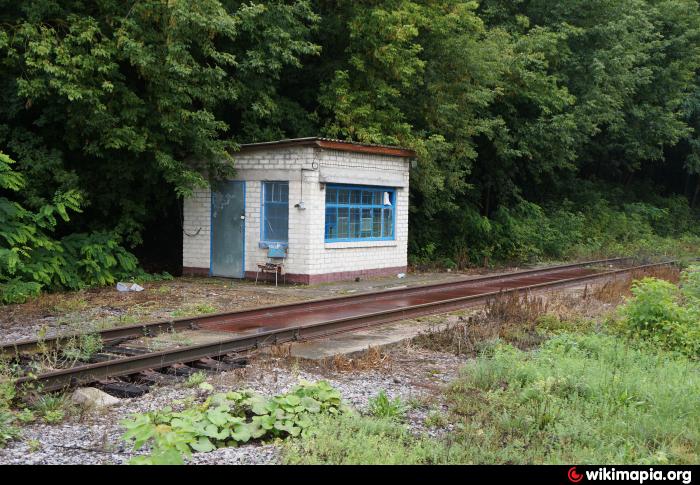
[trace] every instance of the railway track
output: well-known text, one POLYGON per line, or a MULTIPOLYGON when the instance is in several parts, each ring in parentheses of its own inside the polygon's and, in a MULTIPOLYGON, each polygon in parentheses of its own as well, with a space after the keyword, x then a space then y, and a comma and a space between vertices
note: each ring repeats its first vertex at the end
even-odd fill
MULTIPOLYGON (((194 368, 225 369, 241 365, 240 352, 270 345, 325 337, 337 333, 374 325, 431 314, 444 313, 482 304, 500 294, 518 292, 539 292, 597 282, 676 263, 672 261, 620 268, 631 258, 614 258, 461 280, 431 285, 391 289, 372 293, 366 293, 187 318, 172 319, 102 330, 93 334, 101 339, 104 349, 89 362, 73 362, 70 367, 35 371, 19 378, 16 384, 36 386, 46 392, 99 381, 119 393, 119 388, 127 388, 132 384, 118 380, 119 376, 135 376, 146 382, 156 381, 161 374, 156 370, 167 369, 186 374, 194 368), (149 339, 171 335, 184 336, 185 344, 157 351, 143 343, 149 339)), ((69 334, 41 340, 25 340, 0 345, 0 356, 23 363, 26 369, 33 356, 48 352, 60 354, 63 343, 82 338, 84 334, 69 334)))

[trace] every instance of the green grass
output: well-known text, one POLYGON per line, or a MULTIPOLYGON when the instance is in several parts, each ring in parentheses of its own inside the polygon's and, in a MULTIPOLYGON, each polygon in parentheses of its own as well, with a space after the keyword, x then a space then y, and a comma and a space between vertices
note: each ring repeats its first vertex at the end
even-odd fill
POLYGON ((67 298, 58 303, 53 307, 53 311, 58 314, 62 314, 78 312, 86 309, 89 305, 85 298, 75 298, 67 297, 67 298))
POLYGON ((217 308, 211 305, 204 303, 199 303, 201 304, 187 306, 176 310, 171 313, 173 317, 193 316, 213 313, 217 312, 217 308))
POLYGON ((194 388, 205 382, 206 382, 207 374, 203 371, 198 371, 189 376, 185 383, 186 387, 194 388))
POLYGON ((20 437, 21 435, 21 430, 15 424, 15 419, 12 413, 5 409, 0 409, 0 448, 3 448, 7 443, 20 437))
POLYGON ((89 361, 93 356, 101 351, 103 347, 103 343, 99 334, 84 334, 69 341, 63 350, 63 355, 70 360, 89 361))
POLYGON ((60 394, 46 394, 39 397, 32 407, 36 413, 40 416, 45 423, 50 424, 55 424, 61 422, 72 410, 72 405, 66 395, 60 394))
POLYGON ((21 433, 11 408, 13 401, 16 397, 15 376, 12 370, 5 362, 0 360, 0 448, 4 447, 7 443, 19 437, 21 433))
MULTIPOLYGON (((443 440, 411 435, 396 417, 404 413, 400 401, 390 401, 384 392, 370 400, 368 416, 355 415, 320 421, 312 434, 304 440, 286 445, 284 458, 287 463, 405 463, 410 464, 433 463, 555 463, 692 464, 700 461, 700 370, 698 348, 700 325, 700 266, 691 266, 682 272, 680 286, 654 278, 645 278, 634 283, 631 297, 606 321, 609 334, 599 334, 599 321, 578 317, 563 320, 554 315, 528 316, 526 321, 537 320, 533 329, 541 338, 539 347, 528 351, 518 349, 528 337, 524 334, 508 340, 486 341, 488 333, 480 341, 478 356, 462 369, 459 377, 442 396, 448 412, 431 411, 425 419, 424 426, 439 430, 451 425, 451 430, 443 440)), ((437 344, 458 352, 451 343, 456 334, 433 337, 437 344)))
POLYGON ((564 333, 554 337, 535 351, 523 352, 510 345, 496 342, 465 368, 444 396, 450 408, 443 419, 454 423, 454 430, 448 434, 449 441, 414 436, 393 419, 353 416, 321 420, 310 437, 286 445, 284 459, 288 463, 631 463, 639 464, 696 463, 700 460, 700 366, 685 357, 644 347, 634 347, 621 337, 592 334, 585 335, 564 333))
POLYGON ((545 343, 540 350, 530 353, 522 352, 509 345, 496 345, 491 352, 465 368, 461 376, 448 393, 451 412, 462 430, 455 436, 461 446, 467 448, 474 461, 490 463, 693 463, 699 460, 700 426, 700 409, 697 405, 700 394, 700 366, 688 359, 663 352, 633 348, 624 339, 602 335, 577 335, 563 334, 545 343))
POLYGON ((451 456, 450 449, 441 443, 415 437, 408 432, 406 428, 390 418, 365 417, 355 414, 349 414, 333 417, 324 417, 316 420, 308 437, 285 442, 283 462, 288 464, 441 464, 460 461, 458 456, 451 456))
POLYGON ((405 415, 407 407, 398 396, 391 400, 383 389, 376 396, 369 399, 369 410, 370 414, 376 417, 385 418, 396 420, 401 420, 405 415))

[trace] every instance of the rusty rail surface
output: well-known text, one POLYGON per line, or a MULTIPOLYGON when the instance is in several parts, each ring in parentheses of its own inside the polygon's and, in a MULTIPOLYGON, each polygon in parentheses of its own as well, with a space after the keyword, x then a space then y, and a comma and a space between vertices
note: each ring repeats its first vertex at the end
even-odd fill
MULTIPOLYGON (((222 337, 217 341, 83 365, 71 368, 55 370, 30 377, 23 377, 16 381, 18 385, 35 384, 45 391, 57 390, 71 386, 103 380, 112 377, 127 375, 153 369, 163 368, 175 364, 193 362, 206 357, 216 357, 235 352, 239 352, 275 344, 319 338, 342 332, 350 331, 369 326, 431 314, 444 313, 482 304, 490 299, 500 295, 521 292, 539 292, 579 285, 597 280, 609 279, 657 267, 675 264, 675 260, 620 269, 593 273, 496 291, 487 291, 477 294, 427 302, 420 304, 372 312, 305 325, 270 329, 249 329, 230 337, 222 337)), ((368 295, 365 294, 313 302, 336 301, 368 295)), ((435 285, 423 287, 412 287, 405 290, 433 290, 435 285)), ((590 262, 566 267, 596 264, 590 262)), ((288 305, 266 307, 279 309, 288 305)), ((542 270, 514 273, 519 276, 525 273, 542 270)), ((370 294, 375 297, 388 292, 370 294)), ((501 275, 495 278, 505 278, 509 275, 501 275)), ((484 281, 493 277, 478 279, 484 281)), ((304 305, 303 302, 292 306, 304 305)))
MULTIPOLYGON (((99 335, 104 342, 116 341, 124 339, 154 336, 163 333, 170 333, 180 330, 195 330, 203 326, 214 324, 218 325, 237 321, 244 317, 262 316, 267 318, 272 314, 285 313, 291 310, 302 308, 312 312, 315 308, 373 299, 434 291, 446 288, 457 288, 467 286, 475 286, 526 276, 555 273, 571 269, 600 265, 618 264, 634 258, 624 257, 598 260, 532 269, 501 274, 462 279, 441 283, 383 290, 336 297, 313 299, 292 303, 265 306, 230 312, 221 312, 198 316, 158 320, 151 322, 116 327, 89 332, 93 335, 99 335)), ((41 339, 25 339, 0 344, 0 357, 10 357, 40 349, 49 349, 59 347, 61 343, 83 336, 85 332, 63 334, 41 339)))

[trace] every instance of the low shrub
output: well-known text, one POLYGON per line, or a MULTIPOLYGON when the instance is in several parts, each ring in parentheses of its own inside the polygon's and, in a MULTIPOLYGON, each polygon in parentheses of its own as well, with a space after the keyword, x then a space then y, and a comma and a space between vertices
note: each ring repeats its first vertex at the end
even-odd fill
MULTIPOLYGON (((82 200, 80 193, 74 190, 63 193, 57 193, 52 202, 41 207, 35 212, 27 209, 17 202, 0 196, 0 218, 3 222, 0 231, 0 304, 21 303, 40 294, 42 290, 80 289, 85 287, 112 284, 119 280, 141 275, 143 271, 139 269, 136 257, 121 246, 117 237, 110 232, 76 233, 57 239, 53 236, 60 223, 69 221, 69 212, 79 212, 82 200)), ((10 194, 20 192, 26 184, 23 177, 12 169, 13 160, 0 151, 0 188, 10 194)))
POLYGON ((132 464, 182 464, 184 456, 189 455, 192 451, 207 452, 221 447, 232 446, 252 440, 304 436, 312 425, 311 416, 322 414, 338 415, 342 412, 340 393, 324 381, 315 383, 303 382, 288 393, 270 398, 266 398, 251 391, 221 393, 209 396, 203 404, 180 411, 169 408, 154 412, 135 415, 121 423, 127 430, 122 439, 134 442, 134 450, 140 449, 145 445, 150 445, 150 454, 136 457, 132 460, 132 464))
POLYGON ((684 297, 689 301, 691 305, 700 306, 700 266, 696 265, 691 265, 682 272, 681 277, 681 290, 684 297))
POLYGON ((20 431, 16 425, 16 418, 10 409, 13 401, 16 396, 15 380, 4 364, 0 363, 0 448, 4 447, 8 442, 20 436, 20 431))
POLYGON ((657 256, 696 256, 700 249, 700 226, 697 211, 693 211, 684 197, 643 199, 644 194, 652 194, 653 190, 639 190, 637 194, 625 195, 609 193, 609 187, 583 184, 567 194, 572 200, 565 199, 554 205, 541 205, 525 200, 499 207, 487 217, 474 206, 459 207, 452 212, 437 215, 430 221, 413 220, 414 227, 420 225, 410 233, 409 250, 409 262, 419 269, 431 269, 439 266, 463 268, 472 265, 488 265, 492 263, 511 263, 516 264, 549 260, 596 258, 611 255, 657 256), (450 221, 443 224, 435 221, 450 221))
POLYGON ((68 397, 63 394, 48 394, 40 396, 33 404, 32 408, 42 419, 46 424, 55 424, 61 422, 64 418, 75 410, 74 406, 68 397))
POLYGON ((699 274, 697 267, 692 267, 682 273, 682 283, 680 288, 670 282, 654 278, 644 278, 633 283, 631 291, 632 295, 619 310, 622 317, 620 327, 624 334, 634 339, 641 339, 667 350, 677 351, 694 358, 700 357, 700 301, 697 297, 699 274))
POLYGON ((400 420, 405 416, 406 408, 399 397, 392 399, 391 400, 383 389, 374 397, 369 399, 368 408, 370 414, 376 417, 400 420))
POLYGON ((0 448, 4 447, 9 442, 19 437, 21 433, 20 429, 15 424, 15 416, 7 410, 0 409, 0 448))

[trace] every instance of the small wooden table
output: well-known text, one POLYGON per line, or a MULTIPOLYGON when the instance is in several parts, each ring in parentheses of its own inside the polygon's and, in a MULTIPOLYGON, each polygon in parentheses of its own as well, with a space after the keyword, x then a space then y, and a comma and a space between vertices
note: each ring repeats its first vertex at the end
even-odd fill
POLYGON ((278 284, 278 275, 282 275, 284 279, 284 283, 286 284, 286 275, 283 271, 283 263, 278 263, 269 262, 265 263, 261 263, 257 264, 258 269, 256 273, 256 278, 255 283, 257 286, 258 278, 260 272, 265 273, 275 273, 275 286, 279 285, 278 284))

